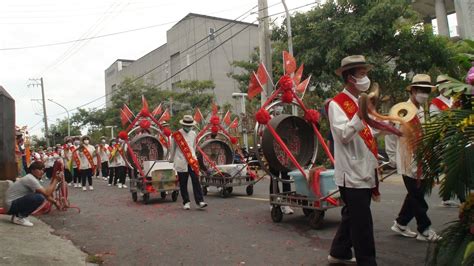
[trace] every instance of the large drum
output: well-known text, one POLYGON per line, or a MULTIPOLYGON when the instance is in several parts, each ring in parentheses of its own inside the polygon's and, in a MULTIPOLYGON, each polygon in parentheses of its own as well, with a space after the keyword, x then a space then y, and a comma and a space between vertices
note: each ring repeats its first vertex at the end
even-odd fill
MULTIPOLYGON (((139 162, 143 166, 143 161, 147 161, 164 160, 164 155, 163 148, 159 140, 155 136, 148 134, 141 134, 133 137, 130 144, 131 144, 132 149, 136 156, 139 162)), ((129 161, 133 163, 133 162, 129 157, 129 161)))
MULTIPOLYGON (((233 157, 234 156, 233 151, 229 144, 221 140, 217 139, 210 139, 203 142, 200 146, 203 151, 211 161, 212 161, 217 165, 233 164, 233 157)), ((204 159, 201 153, 197 152, 197 156, 199 163, 201 169, 205 170, 212 168, 210 164, 204 159)))
MULTIPOLYGON (((315 152, 315 141, 312 126, 300 117, 284 114, 272 118, 268 124, 272 126, 301 166, 305 166, 309 164, 315 152)), ((297 169, 275 139, 268 129, 265 129, 261 141, 263 155, 271 168, 278 171, 288 172, 297 169)))

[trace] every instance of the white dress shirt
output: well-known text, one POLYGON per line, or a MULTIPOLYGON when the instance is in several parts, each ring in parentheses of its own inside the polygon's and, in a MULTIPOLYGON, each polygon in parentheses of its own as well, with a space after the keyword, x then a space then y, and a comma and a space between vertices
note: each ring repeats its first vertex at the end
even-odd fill
POLYGON ((109 167, 116 167, 123 166, 127 166, 125 159, 117 149, 119 148, 122 149, 122 152, 125 157, 127 152, 127 147, 124 143, 120 144, 119 142, 119 147, 115 148, 114 146, 115 151, 116 149, 114 157, 109 163, 109 167))
MULTIPOLYGON (((375 170, 378 164, 377 160, 358 133, 365 127, 361 119, 355 114, 351 120, 336 102, 331 101, 328 110, 328 114, 330 126, 334 141, 335 177, 336 185, 352 188, 375 188, 375 170)), ((350 93, 344 89, 342 93, 347 94, 358 106, 358 100, 350 93)), ((373 135, 373 130, 371 130, 373 135)))
MULTIPOLYGON (((413 178, 417 178, 417 168, 418 170, 417 164, 414 159, 413 154, 414 151, 410 151, 408 143, 409 140, 405 137, 399 137, 397 145, 396 161, 397 163, 397 173, 408 176, 413 178)), ((424 119, 424 108, 420 105, 416 115, 421 123, 423 124, 425 120, 424 119)), ((413 104, 410 98, 407 102, 413 104)), ((403 126, 402 131, 403 133, 403 126)))
MULTIPOLYGON (((172 139, 171 152, 171 162, 174 162, 174 167, 177 172, 188 172, 188 163, 185 156, 184 155, 179 147, 176 143, 173 137, 172 139)), ((196 159, 196 155, 195 151, 196 147, 196 143, 195 143, 197 135, 193 130, 190 130, 187 134, 183 129, 179 129, 179 131, 182 135, 186 141, 193 157, 196 159)))
POLYGON ((106 162, 110 161, 109 160, 110 153, 109 149, 109 145, 107 144, 103 144, 99 145, 99 154, 101 161, 101 163, 106 162))
POLYGON ((84 144, 83 145, 79 147, 78 153, 80 161, 80 164, 79 169, 83 170, 86 169, 93 168, 93 167, 85 155, 83 151, 85 146, 93 159, 93 157, 95 150, 94 146, 93 146, 89 144, 88 145, 84 144))
MULTIPOLYGON (((440 94, 437 98, 441 100, 443 102, 450 108, 452 107, 452 98, 448 98, 440 94)), ((430 115, 434 115, 440 113, 441 111, 436 105, 432 104, 430 104, 429 109, 430 115)))

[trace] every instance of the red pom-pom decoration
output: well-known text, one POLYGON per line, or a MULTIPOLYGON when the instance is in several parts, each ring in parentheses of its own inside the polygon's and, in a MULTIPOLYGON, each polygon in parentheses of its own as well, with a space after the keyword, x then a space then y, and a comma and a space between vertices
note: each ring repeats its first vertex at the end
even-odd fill
POLYGON ((289 75, 285 75, 281 77, 279 82, 279 86, 283 91, 287 91, 292 89, 293 87, 293 81, 289 75))
POLYGON ((318 122, 320 118, 320 113, 316 110, 312 109, 308 109, 304 116, 304 119, 311 123, 318 123, 318 122))
POLYGON ((262 108, 255 114, 255 117, 258 123, 261 124, 265 125, 270 121, 271 117, 268 111, 262 108))
POLYGON ((211 128, 212 135, 213 134, 217 134, 219 130, 219 127, 215 125, 214 124, 211 128))
POLYGON ((210 120, 211 124, 216 125, 218 125, 220 122, 220 118, 218 116, 214 115, 215 116, 212 116, 210 120))
POLYGON ((142 129, 147 130, 151 127, 151 125, 150 121, 146 120, 141 120, 139 124, 139 125, 142 129))
POLYGON ((235 145, 236 144, 238 143, 238 138, 234 137, 230 137, 230 139, 231 143, 235 145))
POLYGON ((118 138, 125 140, 128 140, 128 135, 126 131, 120 131, 118 135, 118 138))
POLYGON ((163 134, 168 137, 171 135, 171 130, 167 127, 166 126, 163 130, 163 134))
POLYGON ((293 100, 293 94, 291 90, 287 90, 283 92, 281 98, 282 102, 287 103, 291 103, 293 100))

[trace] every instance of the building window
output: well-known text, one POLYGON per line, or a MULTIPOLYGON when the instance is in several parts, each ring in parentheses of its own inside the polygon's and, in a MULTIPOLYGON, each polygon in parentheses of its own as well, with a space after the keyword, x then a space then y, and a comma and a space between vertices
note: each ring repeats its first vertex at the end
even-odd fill
POLYGON ((213 28, 209 28, 209 40, 215 40, 215 29, 213 28))
POLYGON ((180 69, 180 52, 174 53, 176 54, 171 55, 170 61, 171 67, 171 74, 172 76, 176 74, 180 69))

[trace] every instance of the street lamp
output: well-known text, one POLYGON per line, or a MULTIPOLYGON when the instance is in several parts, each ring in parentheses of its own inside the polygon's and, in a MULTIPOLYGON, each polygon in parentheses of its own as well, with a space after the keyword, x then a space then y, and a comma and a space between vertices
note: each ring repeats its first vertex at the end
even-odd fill
POLYGON ((67 108, 60 104, 56 102, 51 99, 47 99, 51 102, 56 104, 61 107, 66 111, 67 115, 68 131, 68 137, 70 137, 70 119, 69 110, 68 112, 67 108))
POLYGON ((116 126, 106 126, 104 127, 109 129, 110 127, 111 131, 111 137, 113 140, 114 136, 114 128, 118 127, 116 126))
MULTIPOLYGON (((246 105, 245 107, 246 98, 248 94, 246 93, 238 93, 236 92, 231 94, 233 98, 241 97, 241 102, 242 114, 244 114, 240 117, 242 117, 246 115, 246 105)), ((243 128, 242 123, 241 124, 241 129, 243 137, 244 143, 245 148, 248 149, 248 141, 247 130, 243 128)))

